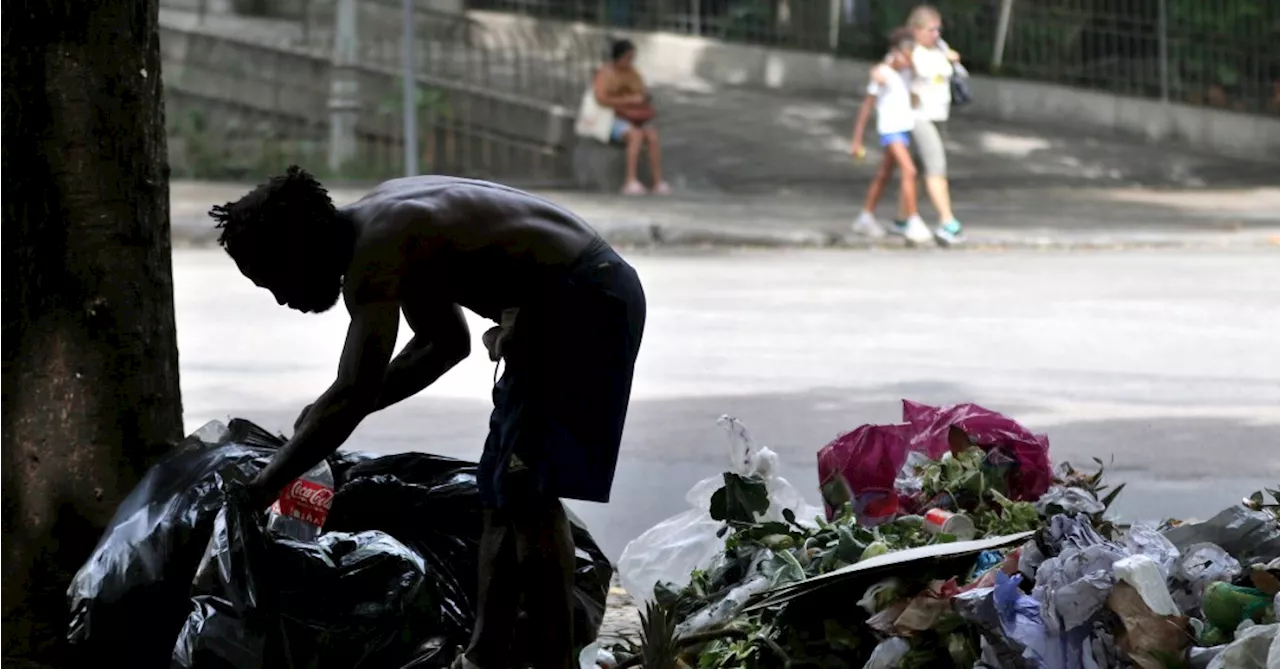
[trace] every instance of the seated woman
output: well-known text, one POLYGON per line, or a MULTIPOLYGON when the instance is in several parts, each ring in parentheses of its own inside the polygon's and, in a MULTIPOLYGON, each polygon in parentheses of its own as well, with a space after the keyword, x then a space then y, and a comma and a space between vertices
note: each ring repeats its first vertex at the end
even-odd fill
POLYGON ((613 110, 615 116, 610 137, 611 142, 626 144, 626 177, 622 192, 631 196, 648 192, 636 176, 641 146, 648 146, 651 174, 654 181, 653 192, 659 194, 670 193, 670 186, 662 179, 661 154, 658 134, 652 123, 657 114, 642 78, 634 68, 635 46, 627 39, 615 41, 611 48, 611 59, 597 71, 593 85, 594 94, 598 104, 613 110))

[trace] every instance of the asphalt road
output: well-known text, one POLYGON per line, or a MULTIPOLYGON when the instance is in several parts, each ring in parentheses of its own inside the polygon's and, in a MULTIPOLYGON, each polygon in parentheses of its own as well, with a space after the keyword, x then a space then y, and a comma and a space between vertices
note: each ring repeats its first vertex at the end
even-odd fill
MULTIPOLYGON (((1280 485, 1280 253, 1257 250, 1235 252, 1007 253, 881 252, 714 252, 659 255, 629 254, 645 282, 651 309, 612 504, 575 506, 607 552, 616 559, 625 543, 648 527, 686 507, 683 496, 692 484, 727 468, 727 441, 714 422, 723 413, 735 415, 782 458, 783 474, 817 502, 815 452, 833 437, 867 422, 895 422, 902 398, 935 403, 978 402, 1049 434, 1054 461, 1114 460, 1112 479, 1130 482, 1116 509, 1127 518, 1205 517, 1264 485, 1280 485)), ((220 250, 175 251, 175 281, 185 419, 189 432, 211 419, 241 416, 282 432, 333 378, 347 320, 340 309, 316 317, 289 312, 239 274, 220 250)), ((419 450, 475 459, 484 440, 493 368, 483 355, 474 355, 425 393, 364 421, 349 446, 384 453, 419 450)), ((471 330, 478 343, 486 324, 475 318, 471 330)))

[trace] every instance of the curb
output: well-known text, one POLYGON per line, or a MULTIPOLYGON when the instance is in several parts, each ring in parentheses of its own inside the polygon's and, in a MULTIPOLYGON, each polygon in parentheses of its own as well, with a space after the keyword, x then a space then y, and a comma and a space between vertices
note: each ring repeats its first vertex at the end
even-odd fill
MULTIPOLYGON (((738 248, 781 249, 914 250, 1006 251, 1011 250, 1072 251, 1203 249, 1235 249, 1280 248, 1280 230, 1267 230, 1248 233, 1231 232, 1215 233, 1149 234, 1082 236, 1065 235, 1061 237, 975 234, 961 246, 953 249, 941 249, 932 245, 914 249, 897 237, 873 240, 816 230, 750 229, 717 226, 673 225, 635 221, 617 221, 597 225, 597 230, 610 245, 622 248, 738 248)), ((171 226, 171 243, 174 248, 194 249, 216 247, 218 232, 210 226, 188 225, 171 226)))

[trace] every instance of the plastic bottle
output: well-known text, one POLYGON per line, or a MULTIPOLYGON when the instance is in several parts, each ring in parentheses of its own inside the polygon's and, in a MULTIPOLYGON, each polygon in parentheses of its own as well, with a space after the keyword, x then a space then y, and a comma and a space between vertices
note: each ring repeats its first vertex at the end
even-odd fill
POLYGON ((270 531, 301 541, 313 541, 319 534, 327 517, 335 491, 333 474, 327 461, 321 463, 288 485, 270 508, 267 526, 270 531))

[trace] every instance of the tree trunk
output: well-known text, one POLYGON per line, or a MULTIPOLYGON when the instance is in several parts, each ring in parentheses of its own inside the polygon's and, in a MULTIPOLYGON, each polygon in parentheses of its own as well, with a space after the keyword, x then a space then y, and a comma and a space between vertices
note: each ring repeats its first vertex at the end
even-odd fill
POLYGON ((116 507, 150 464, 182 435, 168 216, 168 184, 160 70, 157 0, 6 0, 3 27, 3 465, 3 655, 6 668, 30 659, 46 665, 60 664, 67 617, 66 586, 99 538, 116 507))

